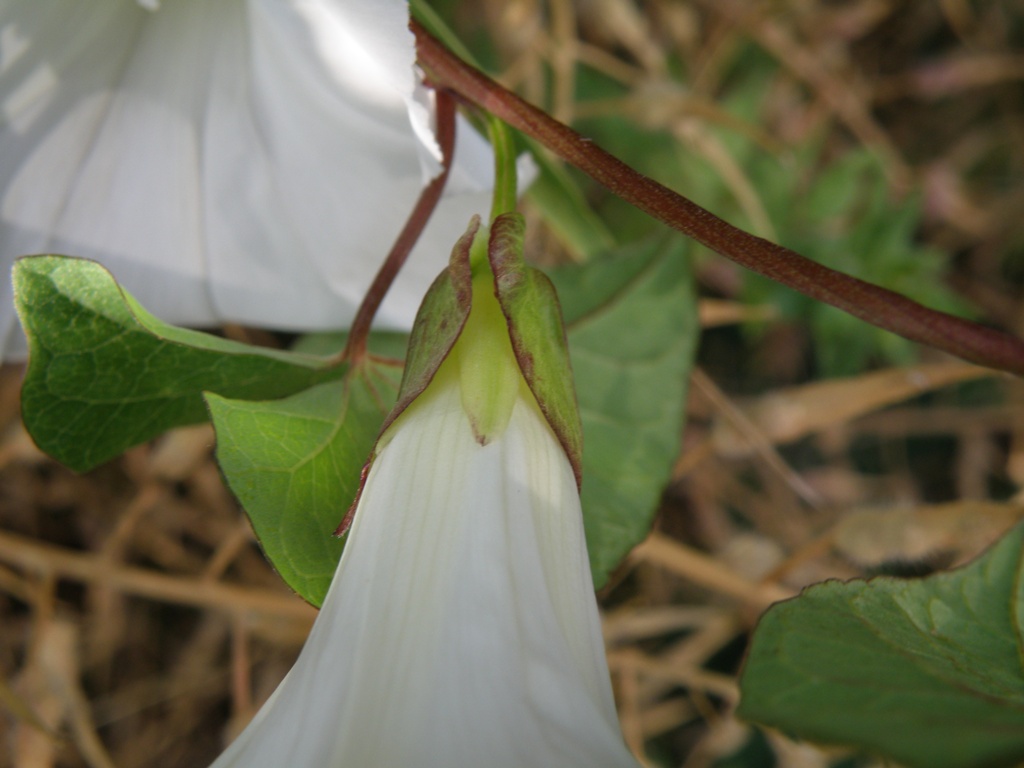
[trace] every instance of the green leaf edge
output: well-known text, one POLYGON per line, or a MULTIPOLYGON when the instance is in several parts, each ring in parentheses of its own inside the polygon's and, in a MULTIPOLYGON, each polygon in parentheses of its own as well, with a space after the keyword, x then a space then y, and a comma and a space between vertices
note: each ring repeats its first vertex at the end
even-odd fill
POLYGON ((107 269, 93 260, 57 255, 39 255, 17 259, 12 274, 16 309, 29 341, 29 358, 23 386, 22 410, 25 427, 42 450, 76 471, 84 472, 173 427, 207 420, 201 392, 207 389, 240 399, 270 399, 284 396, 344 376, 345 367, 336 365, 330 360, 278 350, 263 349, 164 323, 145 310, 115 279, 107 269), (145 424, 116 424, 116 414, 133 403, 130 396, 110 396, 100 401, 88 399, 80 393, 54 391, 50 374, 53 360, 96 350, 127 334, 142 334, 145 342, 163 346, 145 356, 146 363, 185 350, 216 359, 207 370, 226 364, 270 366, 278 375, 265 375, 255 383, 242 377, 220 386, 204 387, 191 380, 186 388, 173 380, 160 385, 161 393, 135 398, 134 403, 161 403, 165 410, 176 403, 176 414, 163 413, 154 405, 145 424), (78 318, 102 318, 118 330, 107 337, 95 336, 95 346, 84 349, 54 349, 53 337, 37 330, 36 313, 45 314, 51 301, 69 302, 78 318), (76 424, 97 408, 113 410, 113 415, 99 419, 113 428, 124 427, 120 438, 105 437, 108 444, 92 451, 74 431, 76 424), (52 409, 78 403, 74 417, 56 431, 46 419, 52 409), (56 279, 69 269, 78 283, 71 290, 56 279), (45 296, 42 307, 32 304, 33 294, 41 291, 45 296), (102 307, 103 300, 111 301, 111 306, 102 307))
MULTIPOLYGON (((1018 677, 1024 676, 1024 523, 1014 528, 976 559, 956 569, 916 580, 882 576, 845 582, 831 580, 807 587, 797 596, 775 604, 761 617, 753 635, 740 677, 741 698, 735 714, 742 719, 779 729, 793 737, 805 739, 815 743, 860 748, 892 758, 912 768, 974 768, 978 766, 1013 766, 1024 760, 1024 687, 1020 692, 1021 701, 1013 706, 1018 715, 1011 745, 984 755, 962 755, 954 748, 923 758, 903 744, 906 739, 855 738, 833 727, 822 727, 794 722, 774 704, 778 695, 759 690, 751 683, 750 677, 763 672, 758 665, 768 665, 783 657, 776 638, 789 613, 814 600, 824 600, 831 611, 847 612, 846 594, 874 588, 891 596, 895 589, 929 581, 952 584, 981 574, 995 561, 1016 556, 1016 570, 1009 590, 1011 602, 1008 608, 1014 629, 1018 663, 1018 677)), ((991 697, 972 690, 965 691, 957 681, 939 679, 949 690, 965 692, 980 702, 992 703, 991 697)), ((962 738, 944 721, 936 724, 939 731, 931 736, 936 742, 952 733, 953 744, 962 738)), ((921 661, 903 647, 890 645, 891 650, 907 659, 908 664, 921 661)), ((863 670, 859 682, 871 674, 868 670, 863 670)), ((922 670, 927 675, 936 676, 934 670, 922 670)), ((858 614, 852 614, 856 620, 863 621, 858 614)), ((831 726, 838 721, 834 718, 828 722, 831 726)))

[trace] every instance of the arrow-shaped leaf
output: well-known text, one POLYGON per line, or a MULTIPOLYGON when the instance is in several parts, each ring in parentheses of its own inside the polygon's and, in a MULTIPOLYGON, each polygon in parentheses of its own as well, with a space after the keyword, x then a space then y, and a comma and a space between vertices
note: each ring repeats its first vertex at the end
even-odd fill
POLYGON ((175 426, 204 421, 207 417, 202 391, 243 399, 282 397, 342 375, 342 370, 314 357, 257 348, 205 334, 173 327, 148 314, 99 263, 57 255, 19 259, 13 273, 16 305, 29 342, 30 359, 22 392, 22 407, 25 426, 41 449, 75 470, 85 471, 175 426))

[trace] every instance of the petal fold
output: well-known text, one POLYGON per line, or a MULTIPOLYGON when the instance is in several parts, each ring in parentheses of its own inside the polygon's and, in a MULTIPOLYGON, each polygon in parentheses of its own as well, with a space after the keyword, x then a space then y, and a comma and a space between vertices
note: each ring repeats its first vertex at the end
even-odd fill
MULTIPOLYGON (((228 321, 293 330, 345 328, 421 189, 434 146, 425 146, 427 113, 417 89, 406 4, 397 0, 179 0, 160 4, 133 0, 0 0, 0 260, 6 272, 18 255, 49 252, 97 258, 156 315, 170 322, 207 326, 228 321)), ((444 262, 434 257, 456 238, 471 213, 486 211, 491 172, 486 143, 463 123, 456 155, 455 188, 445 199, 380 312, 382 327, 409 327, 422 293, 444 262)), ((0 284, 0 351, 23 350, 7 280, 0 284)))

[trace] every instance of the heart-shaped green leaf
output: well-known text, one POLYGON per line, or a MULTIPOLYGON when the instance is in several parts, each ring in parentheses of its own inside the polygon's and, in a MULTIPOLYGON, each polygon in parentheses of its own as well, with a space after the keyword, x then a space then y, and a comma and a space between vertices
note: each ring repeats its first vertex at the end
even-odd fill
POLYGON ((769 609, 757 627, 741 680, 740 716, 813 741, 845 744, 873 751, 904 764, 922 768, 958 768, 1019 765, 1024 756, 1024 528, 1019 525, 979 559, 961 569, 916 580, 885 578, 823 583, 769 609))

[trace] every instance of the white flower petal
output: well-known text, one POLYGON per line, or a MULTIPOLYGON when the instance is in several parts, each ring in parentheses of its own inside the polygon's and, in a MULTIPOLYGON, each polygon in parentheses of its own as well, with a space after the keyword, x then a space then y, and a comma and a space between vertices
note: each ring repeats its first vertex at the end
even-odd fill
MULTIPOLYGON (((52 252, 97 258, 156 315, 171 322, 206 325, 228 321, 298 330, 345 327, 423 187, 423 161, 437 148, 423 146, 423 105, 417 106, 406 4, 397 0, 182 0, 158 5, 130 0, 0 0, 0 260, 6 271, 17 255, 52 252)), ((485 212, 492 171, 483 140, 463 125, 456 161, 458 184, 440 208, 378 315, 383 326, 409 327, 423 293, 472 212, 485 212)), ((9 284, 0 284, 0 352, 23 343, 13 318, 9 284)))
POLYGON ((483 448, 475 441, 455 384, 435 382, 393 426, 369 473, 345 552, 321 612, 297 664, 251 724, 214 766, 290 766, 297 768, 351 765, 432 767, 636 766, 619 735, 594 598, 574 477, 566 457, 531 399, 519 398, 506 433, 483 448))

